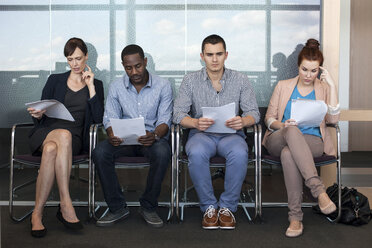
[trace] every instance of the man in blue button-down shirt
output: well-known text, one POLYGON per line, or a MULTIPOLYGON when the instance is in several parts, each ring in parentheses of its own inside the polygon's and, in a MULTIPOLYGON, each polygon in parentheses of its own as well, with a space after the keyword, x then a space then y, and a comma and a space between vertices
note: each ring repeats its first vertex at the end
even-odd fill
POLYGON ((150 73, 146 70, 147 60, 144 56, 142 48, 136 45, 129 45, 123 49, 121 54, 122 62, 126 75, 111 84, 107 98, 103 121, 108 137, 108 139, 98 144, 93 153, 93 160, 97 167, 98 174, 102 185, 104 196, 110 210, 96 222, 96 226, 108 226, 128 216, 129 212, 115 170, 114 160, 118 157, 125 156, 145 156, 149 158, 150 162, 150 167, 148 175, 146 189, 140 199, 140 213, 148 224, 154 227, 163 227, 163 220, 157 215, 156 210, 158 203, 157 199, 160 193, 162 181, 166 172, 171 156, 171 150, 167 139, 171 120, 173 103, 172 88, 168 81, 150 73), (144 117, 145 123, 146 135, 139 138, 138 141, 143 145, 119 145, 124 141, 114 135, 110 122, 110 118, 121 119, 139 118, 137 117, 144 117))
POLYGON ((236 221, 233 214, 237 209, 242 184, 246 174, 248 158, 248 148, 244 138, 243 128, 253 125, 259 121, 259 113, 254 92, 247 76, 236 71, 225 68, 224 63, 228 55, 224 41, 219 35, 211 35, 203 39, 201 57, 205 63, 205 67, 198 71, 187 74, 184 78, 180 88, 178 96, 175 102, 173 121, 178 124, 191 129, 186 146, 186 151, 189 161, 189 172, 199 198, 201 209, 204 213, 202 223, 203 229, 234 229, 236 221), (225 125, 237 133, 216 133, 204 132, 215 122, 211 119, 202 116, 202 107, 219 107, 231 103, 235 103, 235 117, 226 121, 225 125), (226 158, 226 166, 224 190, 218 202, 215 196, 213 190, 209 166, 209 159, 216 155, 226 158), (243 112, 239 116, 239 109, 243 112))

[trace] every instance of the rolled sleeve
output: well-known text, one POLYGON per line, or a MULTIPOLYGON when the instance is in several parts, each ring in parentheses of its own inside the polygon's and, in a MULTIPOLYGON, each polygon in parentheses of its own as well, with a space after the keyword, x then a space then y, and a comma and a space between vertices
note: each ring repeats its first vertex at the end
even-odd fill
POLYGON ((340 114, 340 106, 338 103, 337 106, 334 107, 330 105, 328 105, 328 109, 327 113, 331 115, 336 115, 340 114))

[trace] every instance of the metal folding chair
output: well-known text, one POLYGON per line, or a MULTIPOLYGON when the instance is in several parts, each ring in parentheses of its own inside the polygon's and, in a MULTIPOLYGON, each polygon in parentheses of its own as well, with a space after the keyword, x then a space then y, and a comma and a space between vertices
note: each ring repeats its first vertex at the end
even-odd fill
MULTIPOLYGON (((37 168, 40 167, 41 160, 41 156, 34 156, 30 153, 18 153, 17 150, 16 139, 17 135, 16 131, 22 129, 29 129, 35 125, 32 123, 22 123, 13 125, 12 129, 11 138, 10 163, 10 175, 9 198, 9 211, 11 219, 17 222, 24 220, 26 218, 32 213, 33 209, 32 209, 25 214, 20 217, 16 217, 14 211, 14 206, 25 206, 34 205, 34 201, 27 202, 15 200, 17 191, 35 183, 36 182, 36 178, 27 181, 19 185, 15 185, 14 180, 15 165, 18 164, 22 168, 25 166, 33 168, 37 168)), ((75 169, 77 180, 80 179, 78 175, 79 165, 89 162, 89 153, 83 153, 72 157, 72 163, 75 169)), ((72 203, 76 206, 88 206, 88 202, 76 201, 72 203)), ((59 202, 57 201, 47 201, 45 206, 58 206, 59 202)))
MULTIPOLYGON (((262 134, 266 132, 266 127, 264 123, 264 119, 266 112, 267 108, 260 108, 261 120, 258 126, 258 144, 259 149, 258 158, 258 173, 259 177, 258 181, 259 183, 258 188, 258 206, 259 210, 258 211, 262 218, 262 207, 287 207, 289 203, 283 202, 262 202, 262 190, 262 164, 281 166, 281 162, 280 157, 273 156, 269 154, 265 148, 261 145, 262 138, 262 134)), ((340 138, 340 130, 338 124, 327 124, 327 128, 334 129, 336 132, 337 150, 335 156, 332 156, 324 154, 322 156, 314 158, 314 162, 316 167, 333 164, 336 163, 337 167, 337 176, 336 178, 338 186, 338 201, 336 205, 338 208, 338 214, 335 219, 327 218, 330 222, 338 222, 341 215, 341 161, 340 138)), ((302 207, 312 207, 318 204, 315 202, 306 202, 302 203, 302 207)))
MULTIPOLYGON (((95 187, 97 183, 96 180, 96 172, 95 165, 92 158, 89 162, 89 216, 94 218, 96 221, 100 218, 95 214, 101 206, 107 206, 106 202, 100 202, 97 206, 95 198, 95 187)), ((115 167, 118 169, 141 169, 148 168, 150 165, 149 160, 145 157, 120 157, 115 160, 115 167)), ((167 221, 172 218, 174 209, 173 197, 173 173, 171 179, 171 194, 169 202, 158 202, 159 206, 167 207, 169 208, 167 221)), ((98 139, 97 135, 99 127, 100 128, 104 126, 101 124, 97 124, 91 127, 92 139, 92 148, 90 154, 91 154, 97 143, 98 139)), ((133 207, 139 207, 140 203, 137 201, 128 201, 126 206, 133 207)), ((171 148, 173 154, 173 141, 171 138, 171 148)), ((108 207, 105 211, 109 211, 108 207)), ((105 214, 106 212, 102 213, 105 214)))
MULTIPOLYGON (((180 177, 182 170, 188 163, 188 159, 184 149, 187 139, 187 130, 179 126, 181 125, 176 125, 174 134, 175 146, 175 151, 173 155, 172 171, 175 173, 175 186, 174 190, 175 214, 177 219, 183 221, 184 215, 184 208, 187 207, 198 206, 200 202, 192 201, 188 201, 187 196, 188 191, 194 186, 188 187, 187 182, 188 180, 186 170, 184 174, 185 178, 184 192, 183 193, 182 199, 180 199, 180 177)), ((258 200, 259 195, 258 192, 258 162, 257 158, 258 154, 258 132, 257 125, 255 125, 251 128, 249 128, 249 132, 253 132, 254 140, 253 138, 254 147, 251 146, 249 141, 249 147, 250 151, 254 150, 254 158, 252 152, 250 152, 249 160, 248 164, 253 163, 255 167, 255 182, 254 189, 247 190, 247 192, 242 191, 240 201, 238 205, 242 207, 249 221, 253 221, 248 211, 249 207, 254 207, 255 211, 255 217, 260 215, 259 211, 258 200), (250 196, 252 191, 254 191, 254 197, 250 196), (249 203, 246 198, 251 198, 249 203)), ((224 157, 215 156, 210 159, 210 168, 219 168, 213 176, 212 174, 212 179, 214 178, 223 177, 223 169, 226 161, 224 157)))

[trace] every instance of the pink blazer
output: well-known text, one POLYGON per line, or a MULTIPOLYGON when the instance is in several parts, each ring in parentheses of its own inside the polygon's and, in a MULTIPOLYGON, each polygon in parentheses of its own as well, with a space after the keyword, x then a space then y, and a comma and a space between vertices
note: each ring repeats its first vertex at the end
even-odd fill
MULTIPOLYGON (((265 118, 265 123, 267 123, 268 119, 273 118, 281 122, 284 114, 285 108, 296 85, 298 80, 298 76, 287 80, 279 81, 273 92, 267 111, 265 118)), ((331 155, 335 155, 335 151, 331 137, 330 133, 327 132, 326 123, 337 123, 339 119, 339 114, 332 115, 328 112, 320 125, 320 130, 324 144, 324 153, 331 155)), ((318 79, 314 81, 315 96, 317 100, 323 100, 328 106, 329 102, 329 88, 327 83, 323 82, 318 79)), ((273 132, 267 129, 267 130, 264 136, 262 144, 265 146, 268 136, 273 132)))

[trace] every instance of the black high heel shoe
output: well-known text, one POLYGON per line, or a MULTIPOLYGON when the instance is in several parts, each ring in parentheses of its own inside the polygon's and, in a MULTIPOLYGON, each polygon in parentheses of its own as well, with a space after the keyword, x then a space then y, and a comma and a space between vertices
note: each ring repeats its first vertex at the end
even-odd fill
POLYGON ((80 220, 77 222, 69 222, 64 219, 62 215, 60 205, 59 206, 56 216, 59 221, 67 228, 73 230, 79 230, 83 229, 83 226, 80 220))
POLYGON ((44 229, 38 230, 32 230, 32 217, 30 218, 31 232, 31 236, 35 237, 36 238, 40 238, 44 237, 47 233, 47 230, 44 226, 44 229))

